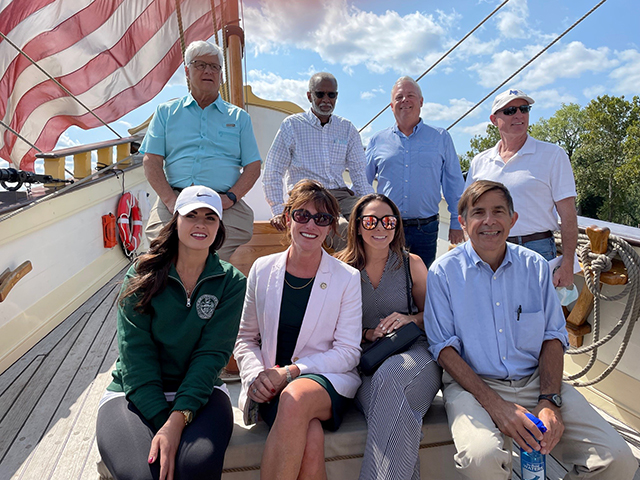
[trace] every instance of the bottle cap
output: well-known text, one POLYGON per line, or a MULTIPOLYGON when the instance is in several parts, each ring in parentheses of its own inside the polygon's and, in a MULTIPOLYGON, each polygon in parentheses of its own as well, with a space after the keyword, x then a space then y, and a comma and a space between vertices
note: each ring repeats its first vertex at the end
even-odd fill
POLYGON ((539 418, 528 412, 527 411, 526 415, 536 426, 540 431, 541 433, 545 433, 547 430, 546 426, 544 424, 539 418))

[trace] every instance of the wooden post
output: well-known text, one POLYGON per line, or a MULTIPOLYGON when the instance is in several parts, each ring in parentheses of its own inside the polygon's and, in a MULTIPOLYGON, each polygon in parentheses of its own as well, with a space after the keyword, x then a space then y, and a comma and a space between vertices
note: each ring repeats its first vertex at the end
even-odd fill
POLYGON ((74 178, 80 179, 89 176, 91 173, 91 151, 79 153, 74 155, 74 178))
MULTIPOLYGON (((123 143, 125 144, 120 144, 116 146, 116 161, 120 161, 130 155, 130 143, 123 143)), ((131 158, 119 164, 124 167, 131 165, 131 158)))
POLYGON ((223 34, 228 36, 228 46, 227 50, 228 54, 227 63, 227 70, 229 77, 227 81, 229 85, 230 103, 244 109, 244 99, 242 69, 242 53, 243 48, 241 35, 242 31, 239 26, 239 19, 238 2, 233 0, 225 3, 223 30, 223 34))
POLYGON ((99 170, 113 164, 113 147, 106 147, 97 150, 97 166, 98 170, 99 170))
MULTIPOLYGON (((65 179, 65 157, 60 157, 58 158, 51 158, 53 159, 45 158, 44 161, 44 165, 45 175, 50 175, 56 179, 65 179)), ((57 187, 65 185, 61 182, 54 182, 45 184, 45 187, 57 187)))

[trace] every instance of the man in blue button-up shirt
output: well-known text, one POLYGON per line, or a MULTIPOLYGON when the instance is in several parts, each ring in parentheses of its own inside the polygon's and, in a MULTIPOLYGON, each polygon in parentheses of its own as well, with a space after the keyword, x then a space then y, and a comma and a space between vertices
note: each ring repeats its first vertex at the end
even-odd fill
POLYGON ((470 240, 434 261, 428 276, 424 324, 432 354, 443 368, 443 394, 449 423, 458 454, 454 457, 458 470, 468 478, 497 480, 511 478, 511 447, 505 435, 529 452, 533 446, 543 454, 551 452, 562 462, 576 465, 567 478, 623 479, 633 477, 637 464, 627 444, 572 386, 562 381, 564 350, 569 346, 564 317, 551 280, 551 272, 544 258, 524 247, 505 242, 517 218, 509 191, 499 182, 477 181, 463 193, 458 206, 459 220, 470 240), (524 414, 529 411, 541 419, 548 430, 543 435, 524 414))
POLYGON ((222 100, 218 92, 222 76, 223 57, 220 48, 208 42, 195 41, 185 50, 185 73, 190 82, 191 90, 187 96, 159 105, 152 119, 140 149, 144 156, 143 162, 146 178, 159 197, 151 210, 146 232, 149 241, 155 238, 161 229, 172 217, 176 198, 182 189, 191 185, 203 185, 221 193, 226 239, 218 253, 221 259, 228 261, 234 250, 251 239, 253 228, 253 210, 241 199, 252 187, 260 175, 260 156, 249 115, 243 109, 222 100))
POLYGON ((451 138, 446 130, 424 124, 420 117, 420 109, 424 103, 419 84, 409 77, 401 77, 392 88, 391 105, 397 124, 379 132, 372 137, 366 150, 367 164, 367 178, 370 183, 377 177, 378 181, 378 192, 390 197, 398 207, 403 219, 406 242, 412 253, 419 255, 428 267, 435 259, 438 233, 438 214, 441 198, 441 186, 451 214, 449 237, 450 243, 458 243, 464 240, 457 218, 457 203, 464 189, 464 184, 459 161, 451 138))

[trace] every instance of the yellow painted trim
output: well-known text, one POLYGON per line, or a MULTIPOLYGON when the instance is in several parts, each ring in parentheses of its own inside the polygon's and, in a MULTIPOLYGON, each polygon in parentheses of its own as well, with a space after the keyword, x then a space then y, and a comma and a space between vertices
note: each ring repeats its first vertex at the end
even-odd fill
MULTIPOLYGON (((0 230, 0 247, 8 243, 61 220, 70 217, 87 208, 100 203, 122 191, 122 172, 117 179, 115 175, 102 181, 83 188, 61 195, 54 199, 46 200, 23 213, 19 213, 3 221, 0 230)), ((146 181, 143 170, 140 165, 124 172, 125 188, 132 189, 146 181)))
POLYGON ((0 327, 0 374, 4 371, 79 307, 127 265, 128 261, 117 245, 103 254, 84 269, 56 288, 37 302, 8 323, 0 327), (43 318, 49 318, 44 323, 40 323, 43 318))
MULTIPOLYGON (((131 151, 129 142, 124 144, 120 144, 116 146, 116 161, 118 162, 123 159, 130 155, 130 151, 131 151)), ((131 165, 131 159, 130 159, 119 164, 123 167, 127 167, 131 165)))
POLYGON ((301 113, 305 111, 298 105, 292 102, 286 101, 271 101, 262 99, 256 96, 252 91, 252 87, 249 85, 244 85, 245 103, 247 105, 259 106, 291 115, 292 114, 301 113))
POLYGON ((97 150, 97 162, 99 166, 108 166, 113 164, 113 147, 106 147, 97 150))
POLYGON ((74 155, 74 177, 79 179, 87 177, 91 174, 91 153, 90 151, 84 152, 74 155))
MULTIPOLYGON (((591 403, 615 418, 632 427, 636 430, 640 431, 640 394, 640 380, 614 369, 612 373, 602 381, 592 386, 578 389, 585 397, 591 403)), ((566 374, 578 373, 587 363, 589 357, 585 355, 565 355, 564 369, 566 374)), ((597 360, 592 371, 584 378, 592 379, 601 373, 608 366, 604 363, 597 360)))
MULTIPOLYGON (((44 165, 45 175, 49 175, 56 179, 65 179, 65 157, 61 157, 53 159, 45 158, 44 161, 44 165)), ((44 185, 47 187, 54 187, 59 186, 64 184, 60 182, 54 182, 44 185)))

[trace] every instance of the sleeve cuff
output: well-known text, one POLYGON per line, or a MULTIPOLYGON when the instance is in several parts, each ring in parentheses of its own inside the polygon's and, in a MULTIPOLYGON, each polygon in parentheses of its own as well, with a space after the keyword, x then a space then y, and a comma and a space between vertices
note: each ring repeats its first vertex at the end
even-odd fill
POLYGON ((170 412, 168 408, 167 408, 156 415, 149 420, 156 432, 165 424, 168 419, 170 412))

